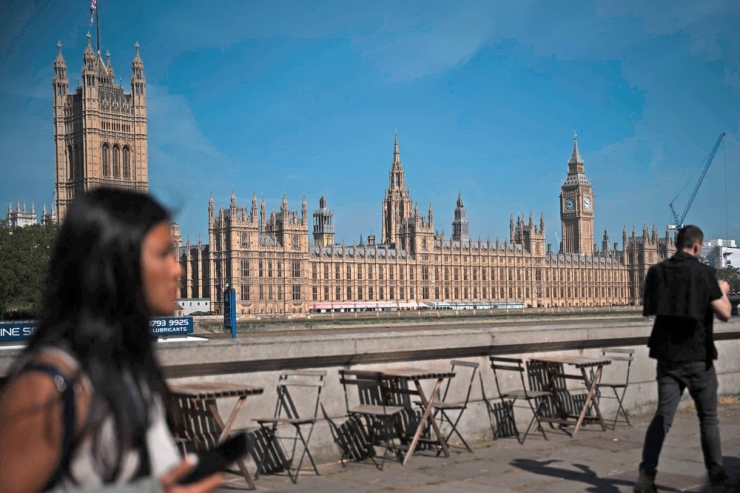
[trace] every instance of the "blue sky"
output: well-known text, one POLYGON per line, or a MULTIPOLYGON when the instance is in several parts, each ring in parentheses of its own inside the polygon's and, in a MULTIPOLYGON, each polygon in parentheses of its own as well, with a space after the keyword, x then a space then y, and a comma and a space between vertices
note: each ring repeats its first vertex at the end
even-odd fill
MULTIPOLYGON (((558 190, 566 175, 574 130, 595 192, 597 242, 607 228, 612 242, 621 240, 621 229, 656 225, 662 235, 670 218, 668 204, 701 165, 721 131, 728 133, 686 220, 701 226, 708 236, 740 238, 740 144, 740 3, 733 1, 674 1, 669 8, 641 0, 597 1, 388 1, 358 2, 158 1, 100 1, 102 51, 109 50, 116 76, 128 81, 135 42, 139 41, 148 84, 150 189, 177 211, 184 236, 207 235, 208 192, 227 207, 232 187, 240 205, 248 205, 254 190, 277 210, 283 193, 297 210, 304 193, 313 211, 323 191, 335 213, 336 240, 350 243, 380 230, 381 203, 387 183, 396 129, 409 190, 423 212, 433 203, 436 228, 449 236, 457 193, 464 195, 472 237, 507 238, 510 214, 545 214, 548 243, 555 243, 560 231, 558 190), (725 221, 725 189, 729 197, 729 222, 725 221)), ((0 201, 50 203, 54 184, 51 75, 57 40, 62 42, 72 87, 79 76, 88 27, 89 1, 4 1, 0 15, 0 201)), ((676 202, 682 210, 694 182, 676 202)))

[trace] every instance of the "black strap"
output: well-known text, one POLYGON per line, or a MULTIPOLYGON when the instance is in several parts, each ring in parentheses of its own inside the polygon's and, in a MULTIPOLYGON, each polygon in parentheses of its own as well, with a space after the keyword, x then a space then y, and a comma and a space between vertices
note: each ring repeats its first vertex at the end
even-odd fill
POLYGON ((70 381, 59 369, 52 365, 43 363, 30 363, 24 367, 21 371, 37 371, 51 376, 60 392, 62 397, 63 411, 62 423, 64 432, 63 433, 62 452, 60 465, 45 490, 51 489, 61 481, 62 477, 62 473, 67 467, 71 459, 71 451, 75 438, 76 404, 74 386, 74 382, 70 381))

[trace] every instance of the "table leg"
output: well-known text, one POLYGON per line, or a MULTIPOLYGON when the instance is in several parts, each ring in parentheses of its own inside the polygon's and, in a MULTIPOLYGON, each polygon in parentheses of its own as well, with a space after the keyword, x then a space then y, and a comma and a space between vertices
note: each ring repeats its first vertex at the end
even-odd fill
MULTIPOLYGON (((239 398, 226 423, 224 423, 218 411, 215 400, 210 400, 208 403, 208 407, 213 417, 222 430, 218 444, 222 443, 228 436, 231 428, 239 412, 245 403, 246 399, 246 395, 239 398)), ((250 489, 255 491, 256 487, 243 459, 239 458, 236 462, 250 489)))
POLYGON ((588 390, 589 390, 586 401, 579 420, 578 426, 580 426, 581 422, 584 418, 590 404, 593 404, 595 410, 603 431, 606 431, 606 425, 600 410, 596 396, 596 392, 597 384, 600 380, 601 374, 604 366, 598 366, 595 371, 592 379, 590 381, 585 369, 581 369, 584 381, 588 390))
POLYGON ((449 451, 440 430, 432 413, 432 405, 437 399, 441 384, 444 379, 438 379, 432 392, 429 400, 427 400, 422 388, 420 381, 414 380, 420 398, 424 408, 424 412, 421 419, 403 462, 403 465, 407 465, 417 445, 424 428, 425 423, 429 420, 433 427, 437 436, 437 439, 446 457, 449 457, 449 451))

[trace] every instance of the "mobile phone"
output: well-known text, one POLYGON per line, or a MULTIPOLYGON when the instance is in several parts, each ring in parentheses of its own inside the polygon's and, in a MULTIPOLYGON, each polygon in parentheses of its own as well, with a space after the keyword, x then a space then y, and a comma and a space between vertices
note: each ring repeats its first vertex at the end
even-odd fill
POLYGON ((247 444, 247 437, 246 433, 241 433, 228 439, 221 444, 210 450, 198 454, 198 463, 193 471, 184 478, 179 481, 180 484, 190 484, 201 480, 221 470, 246 454, 248 449, 247 444))

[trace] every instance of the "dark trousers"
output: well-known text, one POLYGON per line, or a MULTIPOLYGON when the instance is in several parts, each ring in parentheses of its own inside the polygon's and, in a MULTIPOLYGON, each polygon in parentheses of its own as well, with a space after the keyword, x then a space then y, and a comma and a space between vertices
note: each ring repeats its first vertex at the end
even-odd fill
POLYGON ((700 423, 701 444, 705 463, 710 480, 724 476, 719 429, 717 393, 718 383, 714 366, 705 362, 689 362, 678 365, 658 361, 657 378, 659 399, 657 411, 647 430, 640 468, 649 474, 655 475, 661 450, 666 436, 672 424, 677 407, 685 389, 687 388, 694 402, 700 423))

